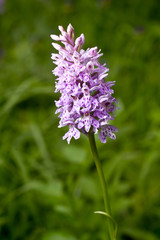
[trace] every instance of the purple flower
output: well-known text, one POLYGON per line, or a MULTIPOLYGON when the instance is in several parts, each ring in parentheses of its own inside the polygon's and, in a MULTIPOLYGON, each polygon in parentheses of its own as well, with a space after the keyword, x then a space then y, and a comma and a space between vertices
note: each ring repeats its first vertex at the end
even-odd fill
POLYGON ((59 42, 61 44, 52 43, 53 47, 60 53, 56 54, 52 54, 53 63, 58 66, 53 70, 53 74, 58 77, 55 86, 55 92, 60 92, 61 95, 58 101, 55 102, 57 108, 56 113, 59 113, 60 122, 59 123, 59 127, 69 126, 69 131, 64 135, 63 139, 67 138, 68 144, 73 136, 76 139, 80 138, 80 132, 86 134, 91 131, 97 134, 100 129, 99 137, 102 143, 105 143, 107 137, 114 139, 116 138, 113 132, 117 132, 119 130, 108 123, 109 121, 114 119, 114 111, 118 108, 114 105, 118 101, 111 95, 115 92, 111 88, 115 82, 105 82, 105 78, 107 77, 109 69, 99 63, 99 59, 103 54, 98 51, 97 47, 89 48, 86 51, 82 49, 85 39, 83 33, 76 40, 74 34, 74 30, 71 24, 69 24, 66 32, 62 26, 58 26, 61 33, 59 36, 55 35, 51 35, 51 38, 55 41, 59 42))

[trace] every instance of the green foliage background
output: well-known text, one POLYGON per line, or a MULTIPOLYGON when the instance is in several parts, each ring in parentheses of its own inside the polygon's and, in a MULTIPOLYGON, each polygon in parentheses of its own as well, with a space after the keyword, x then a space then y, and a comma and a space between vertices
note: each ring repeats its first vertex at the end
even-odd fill
POLYGON ((103 203, 100 185, 90 150, 87 138, 83 136, 69 145, 61 139, 67 129, 58 129, 58 118, 54 115, 55 109, 54 100, 59 98, 54 92, 54 77, 51 72, 54 67, 50 58, 51 52, 54 52, 49 34, 59 34, 57 26, 62 25, 66 28, 69 23, 73 24, 77 38, 83 32, 86 38, 84 48, 98 46, 104 54, 101 61, 107 63, 110 69, 109 80, 116 80, 115 95, 119 100, 119 110, 114 124, 119 128, 116 141, 108 140, 107 144, 101 144, 97 137, 97 144, 104 171, 109 184, 109 189, 113 215, 118 224, 118 240, 160 240, 160 197, 159 193, 160 183, 160 167, 159 163, 160 155, 160 17, 160 0, 83 0, 79 1, 67 0, 8 0, 4 4, 0 17, 0 166, 0 240, 104 240, 106 228, 105 217, 92 213, 97 210, 103 210, 103 203))

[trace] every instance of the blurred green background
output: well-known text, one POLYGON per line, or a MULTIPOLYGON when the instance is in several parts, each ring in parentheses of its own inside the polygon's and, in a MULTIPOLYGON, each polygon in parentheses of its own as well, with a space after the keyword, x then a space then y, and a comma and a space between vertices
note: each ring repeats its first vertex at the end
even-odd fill
POLYGON ((105 175, 108 182, 113 215, 118 224, 118 240, 160 240, 160 167, 159 163, 160 155, 160 16, 160 0, 83 0, 79 1, 67 0, 0 0, 0 240, 104 240, 106 231, 105 217, 92 213, 97 210, 103 210, 103 202, 101 189, 87 139, 84 135, 78 141, 72 140, 70 145, 61 139, 68 128, 58 129, 58 117, 54 115, 55 109, 54 102, 59 96, 54 93, 54 84, 55 78, 51 72, 54 67, 50 58, 52 52, 55 52, 51 45, 50 34, 59 34, 58 25, 62 25, 66 28, 70 22, 74 27, 76 36, 84 32, 86 39, 84 48, 98 46, 104 54, 100 63, 106 62, 110 69, 108 80, 115 80, 116 84, 114 88, 116 97, 119 101, 119 109, 114 125, 119 128, 116 141, 110 140, 105 144, 101 144, 97 137, 97 144, 105 175))

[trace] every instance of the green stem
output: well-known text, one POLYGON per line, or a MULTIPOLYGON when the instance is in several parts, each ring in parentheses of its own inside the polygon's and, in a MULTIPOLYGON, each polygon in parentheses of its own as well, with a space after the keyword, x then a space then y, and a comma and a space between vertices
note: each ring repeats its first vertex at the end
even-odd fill
MULTIPOLYGON (((106 213, 108 213, 111 217, 111 210, 109 201, 109 197, 107 188, 107 184, 105 180, 105 179, 101 165, 99 158, 95 141, 94 135, 93 133, 89 133, 88 135, 91 148, 93 156, 97 170, 99 177, 102 189, 104 202, 105 209, 106 213)), ((108 233, 108 240, 113 240, 114 231, 113 226, 113 225, 110 219, 108 217, 107 221, 108 233)))

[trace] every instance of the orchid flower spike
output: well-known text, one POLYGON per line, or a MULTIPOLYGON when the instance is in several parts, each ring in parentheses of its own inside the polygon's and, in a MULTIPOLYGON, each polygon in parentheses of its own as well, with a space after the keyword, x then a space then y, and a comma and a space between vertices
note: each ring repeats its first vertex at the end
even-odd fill
POLYGON ((60 122, 59 123, 59 127, 69 126, 69 130, 63 137, 69 144, 72 137, 76 139, 80 138, 80 133, 88 134, 90 131, 96 134, 99 132, 99 137, 102 143, 106 143, 106 138, 108 137, 114 139, 117 137, 113 134, 119 130, 108 122, 114 119, 114 112, 116 108, 117 100, 112 95, 114 91, 111 88, 116 82, 104 81, 108 74, 109 69, 99 63, 99 59, 103 54, 97 51, 97 47, 87 49, 86 51, 82 49, 85 39, 84 34, 82 34, 75 40, 74 29, 71 24, 69 24, 66 32, 62 26, 58 26, 61 33, 59 36, 51 35, 51 37, 54 41, 58 41, 60 44, 56 43, 52 43, 53 47, 58 50, 58 54, 53 53, 51 58, 52 58, 54 64, 58 66, 53 70, 53 73, 57 78, 55 86, 55 92, 60 92, 61 95, 58 101, 55 102, 57 108, 56 113, 59 113, 60 122))

